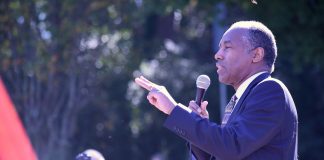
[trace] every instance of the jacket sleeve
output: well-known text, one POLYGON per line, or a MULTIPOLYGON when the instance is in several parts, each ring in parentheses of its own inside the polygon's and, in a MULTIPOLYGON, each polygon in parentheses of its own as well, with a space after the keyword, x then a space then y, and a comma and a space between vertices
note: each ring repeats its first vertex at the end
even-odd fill
POLYGON ((206 152, 221 159, 225 159, 229 160, 236 159, 242 159, 267 144, 278 131, 278 129, 283 118, 283 114, 285 105, 285 95, 280 85, 274 81, 266 81, 259 84, 254 88, 244 102, 244 108, 241 113, 225 126, 223 127, 206 119, 201 118, 201 117, 193 112, 189 112, 178 106, 173 110, 165 122, 165 127, 171 130, 184 139, 206 152))
POLYGON ((196 146, 192 144, 188 143, 188 148, 189 146, 192 155, 198 160, 210 160, 211 156, 210 154, 202 150, 196 146))

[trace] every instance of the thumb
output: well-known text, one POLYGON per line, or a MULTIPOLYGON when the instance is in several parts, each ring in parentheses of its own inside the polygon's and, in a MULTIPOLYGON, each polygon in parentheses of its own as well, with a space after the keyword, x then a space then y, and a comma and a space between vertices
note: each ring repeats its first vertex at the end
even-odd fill
POLYGON ((202 111, 206 111, 207 109, 208 101, 204 101, 201 103, 201 107, 202 111))
POLYGON ((201 115, 204 119, 205 118, 209 119, 209 115, 207 109, 208 101, 204 101, 203 103, 202 101, 201 107, 202 111, 201 109, 201 115))

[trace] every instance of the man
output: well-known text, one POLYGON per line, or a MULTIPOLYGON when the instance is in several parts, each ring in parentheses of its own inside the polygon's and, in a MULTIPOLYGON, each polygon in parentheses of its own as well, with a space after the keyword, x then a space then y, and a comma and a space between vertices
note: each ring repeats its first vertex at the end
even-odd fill
POLYGON ((150 91, 147 97, 150 103, 163 112, 169 115, 164 126, 171 130, 189 142, 195 159, 210 159, 233 160, 239 159, 252 160, 297 160, 298 117, 294 102, 288 90, 282 82, 270 76, 274 69, 274 63, 277 56, 277 49, 275 39, 271 31, 260 22, 250 21, 242 21, 233 24, 224 34, 219 44, 219 49, 215 56, 218 78, 221 83, 230 85, 237 91, 231 99, 230 103, 226 106, 222 124, 213 123, 208 120, 209 115, 206 109, 208 102, 204 101, 199 108, 192 100, 187 107, 177 103, 168 92, 165 87, 156 84, 142 77, 136 78, 135 82, 150 91))

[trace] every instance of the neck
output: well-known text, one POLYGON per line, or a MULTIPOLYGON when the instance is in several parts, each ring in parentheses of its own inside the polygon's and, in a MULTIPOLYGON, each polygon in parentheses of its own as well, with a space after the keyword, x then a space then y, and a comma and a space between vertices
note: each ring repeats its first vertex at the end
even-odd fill
POLYGON ((269 69, 265 68, 262 68, 255 70, 251 72, 245 76, 237 83, 232 85, 235 90, 236 92, 237 90, 242 83, 250 77, 257 73, 262 72, 268 72, 270 73, 269 69))

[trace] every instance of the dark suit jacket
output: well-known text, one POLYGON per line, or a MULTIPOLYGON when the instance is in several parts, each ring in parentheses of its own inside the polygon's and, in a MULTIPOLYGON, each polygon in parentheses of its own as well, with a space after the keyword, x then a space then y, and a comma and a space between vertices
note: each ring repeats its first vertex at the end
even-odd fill
POLYGON ((165 122, 164 126, 173 131, 191 144, 194 156, 199 160, 204 159, 208 159, 212 156, 217 159, 226 160, 235 160, 239 159, 252 160, 297 160, 297 152, 298 122, 297 113, 294 102, 288 90, 283 83, 276 79, 270 77, 269 73, 264 73, 259 76, 253 81, 249 85, 237 103, 226 125, 222 127, 218 124, 211 122, 207 119, 202 118, 194 112, 189 113, 180 107, 175 107, 165 122))

